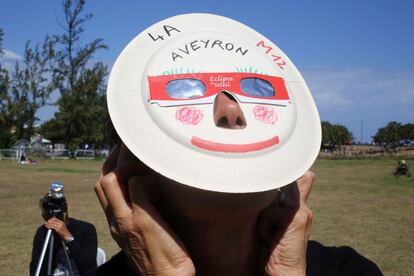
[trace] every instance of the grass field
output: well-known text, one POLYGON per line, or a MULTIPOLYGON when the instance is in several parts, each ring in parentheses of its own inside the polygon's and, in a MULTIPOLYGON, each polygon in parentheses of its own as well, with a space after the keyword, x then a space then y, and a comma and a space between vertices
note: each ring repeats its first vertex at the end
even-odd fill
MULTIPOLYGON (((317 175, 317 181, 308 203, 315 214, 310 237, 327 245, 349 245, 365 256, 377 263, 385 275, 414 275, 414 176, 395 178, 391 174, 397 160, 376 160, 363 159, 359 160, 318 160, 313 168, 317 175)), ((65 184, 65 192, 71 206, 70 216, 91 222, 96 226, 98 232, 99 246, 104 249, 108 258, 119 250, 109 234, 103 212, 93 191, 93 186, 100 170, 101 161, 85 161, 65 160, 51 161, 47 160, 33 165, 19 165, 14 162, 0 161, 0 275, 27 275, 33 237, 37 228, 42 222, 37 200, 47 191, 51 181, 57 180, 65 184)), ((414 166, 414 160, 410 159, 407 164, 414 166)))

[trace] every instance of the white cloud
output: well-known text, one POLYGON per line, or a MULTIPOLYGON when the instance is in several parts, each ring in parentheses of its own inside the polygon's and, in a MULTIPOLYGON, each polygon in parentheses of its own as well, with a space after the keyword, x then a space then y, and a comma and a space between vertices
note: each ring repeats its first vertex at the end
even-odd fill
POLYGON ((303 68, 301 71, 308 84, 319 110, 322 120, 327 120, 334 123, 339 123, 347 125, 358 139, 363 133, 365 138, 369 141, 369 137, 375 134, 376 130, 392 120, 399 121, 403 123, 410 122, 414 122, 414 71, 394 71, 376 70, 368 68, 356 68, 334 69, 326 67, 303 68), (365 124, 365 132, 362 128, 361 124, 365 124))
POLYGON ((5 59, 20 60, 23 58, 18 54, 13 52, 6 49, 3 50, 3 54, 2 58, 5 59))
POLYGON ((14 68, 16 61, 19 61, 23 59, 20 55, 16 53, 6 49, 3 49, 3 54, 4 55, 0 56, 0 62, 2 65, 2 67, 8 70, 12 70, 14 68))

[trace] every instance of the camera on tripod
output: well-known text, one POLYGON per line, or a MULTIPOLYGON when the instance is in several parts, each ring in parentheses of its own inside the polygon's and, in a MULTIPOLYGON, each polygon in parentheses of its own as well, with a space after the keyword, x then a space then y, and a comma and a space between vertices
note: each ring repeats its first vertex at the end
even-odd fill
MULTIPOLYGON (((42 210, 42 215, 45 220, 49 220, 49 219, 54 217, 67 223, 68 221, 68 211, 66 199, 64 195, 64 185, 58 182, 53 182, 50 186, 48 191, 42 199, 41 198, 39 204, 42 210)), ((52 269, 54 241, 54 235, 52 229, 48 229, 44 243, 42 249, 39 261, 36 269, 35 276, 39 275, 43 261, 46 251, 47 246, 49 246, 49 253, 47 269, 47 275, 52 275, 52 269)), ((66 262, 68 266, 69 275, 73 275, 73 272, 66 246, 63 240, 61 240, 63 250, 65 254, 66 262)))
POLYGON ((50 186, 49 190, 41 200, 40 203, 42 210, 43 215, 45 220, 55 217, 67 223, 68 218, 67 205, 66 199, 64 195, 64 185, 58 182, 53 182, 50 186))

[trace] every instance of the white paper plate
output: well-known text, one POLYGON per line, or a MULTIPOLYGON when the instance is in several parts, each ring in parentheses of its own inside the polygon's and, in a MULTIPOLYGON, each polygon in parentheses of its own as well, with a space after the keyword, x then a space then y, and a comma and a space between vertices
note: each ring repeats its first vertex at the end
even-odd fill
MULTIPOLYGON (((110 74, 107 93, 109 112, 114 125, 122 140, 137 157, 154 170, 178 182, 194 187, 212 191, 236 193, 258 192, 277 188, 293 182, 311 167, 319 151, 321 140, 321 130, 318 112, 305 81, 289 58, 272 42, 254 30, 232 19, 210 14, 185 14, 166 19, 153 25, 142 32, 127 45, 118 58, 110 74), (213 119, 213 103, 181 101, 175 101, 174 105, 164 106, 160 98, 150 100, 149 78, 164 75, 178 78, 184 74, 215 73, 208 86, 214 86, 225 87, 227 72, 242 75, 253 73, 282 78, 289 97, 277 105, 268 101, 259 99, 257 103, 249 97, 243 98, 240 94, 234 94, 246 120, 246 127, 242 129, 227 129, 216 126, 213 119)), ((161 95, 165 91, 152 89, 161 95)))

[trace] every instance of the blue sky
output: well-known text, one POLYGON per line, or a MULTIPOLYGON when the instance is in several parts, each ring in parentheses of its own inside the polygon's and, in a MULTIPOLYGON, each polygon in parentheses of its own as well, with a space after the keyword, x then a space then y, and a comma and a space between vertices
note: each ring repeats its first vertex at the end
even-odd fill
MULTIPOLYGON (((110 68, 125 45, 140 32, 157 21, 178 14, 196 12, 214 13, 235 19, 257 30, 273 41, 291 58, 303 75, 309 86, 318 108, 322 120, 343 124, 353 132, 357 141, 370 142, 377 129, 393 119, 404 123, 414 123, 414 1, 400 0, 296 1, 250 1, 246 0, 230 1, 223 0, 201 1, 178 0, 174 1, 130 1, 88 0, 85 11, 93 14, 93 18, 85 24, 84 43, 96 38, 103 38, 109 49, 96 55, 96 60, 103 60, 110 68)), ((29 38, 34 42, 41 42, 46 34, 63 33, 59 24, 63 19, 60 2, 56 0, 1 0, 0 5, 0 25, 5 31, 3 46, 7 51, 2 63, 11 63, 22 55, 25 43, 29 38)), ((43 122, 52 116, 55 109, 48 107, 41 110, 38 115, 43 122)))

